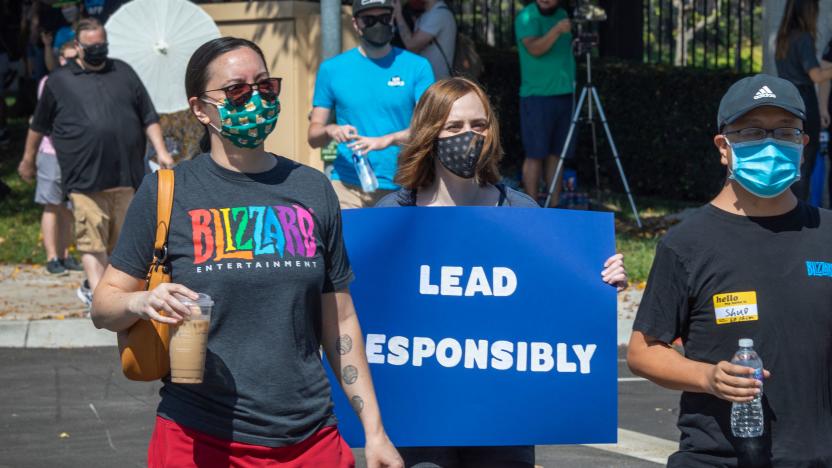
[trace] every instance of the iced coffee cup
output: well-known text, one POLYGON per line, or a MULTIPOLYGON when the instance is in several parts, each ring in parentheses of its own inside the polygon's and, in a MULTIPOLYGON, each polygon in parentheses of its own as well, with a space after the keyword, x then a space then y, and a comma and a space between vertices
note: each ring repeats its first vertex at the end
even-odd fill
POLYGON ((178 325, 171 327, 170 345, 169 349, 171 369, 171 381, 180 384, 195 384, 202 383, 204 370, 207 342, 210 325, 210 317, 214 303, 208 295, 200 293, 198 299, 192 300, 177 294, 177 299, 190 310, 191 315, 178 325))

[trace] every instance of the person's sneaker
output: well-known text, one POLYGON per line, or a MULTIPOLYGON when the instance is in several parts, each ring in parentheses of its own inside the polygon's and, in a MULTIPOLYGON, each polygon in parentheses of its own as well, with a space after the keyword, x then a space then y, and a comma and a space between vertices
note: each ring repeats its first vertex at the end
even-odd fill
POLYGON ((93 295, 89 285, 88 280, 84 280, 81 286, 77 289, 76 293, 78 298, 89 308, 92 304, 93 295))
POLYGON ((60 260, 61 263, 66 270, 73 271, 83 271, 83 267, 75 258, 71 256, 67 256, 66 258, 60 260))
POLYGON ((56 275, 65 275, 69 273, 62 263, 60 259, 55 258, 48 261, 46 265, 46 269, 49 274, 56 275))

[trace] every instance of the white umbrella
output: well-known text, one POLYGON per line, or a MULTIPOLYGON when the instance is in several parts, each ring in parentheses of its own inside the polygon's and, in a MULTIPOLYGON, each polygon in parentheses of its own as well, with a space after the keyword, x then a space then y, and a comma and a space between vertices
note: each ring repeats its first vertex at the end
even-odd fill
POLYGON ((133 67, 148 91, 158 113, 170 113, 184 110, 188 107, 184 84, 186 65, 195 50, 209 40, 220 37, 219 30, 211 17, 201 8, 186 0, 134 0, 120 7, 105 24, 108 36, 110 56, 123 60, 133 67))

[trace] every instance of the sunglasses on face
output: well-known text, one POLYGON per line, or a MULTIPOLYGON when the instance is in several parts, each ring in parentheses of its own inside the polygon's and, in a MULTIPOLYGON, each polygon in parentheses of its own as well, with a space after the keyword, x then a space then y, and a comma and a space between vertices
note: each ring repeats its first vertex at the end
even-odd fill
POLYGON ((88 44, 83 44, 79 42, 78 41, 78 45, 85 51, 93 47, 108 47, 109 43, 107 42, 88 44))
POLYGON ((281 88, 282 78, 269 77, 254 83, 243 83, 233 84, 222 88, 204 91, 206 93, 216 91, 223 91, 230 104, 234 106, 240 106, 245 104, 251 97, 255 89, 259 92, 262 97, 267 101, 275 101, 280 94, 281 88))
POLYGON ((362 23, 365 27, 371 27, 378 23, 386 24, 390 24, 392 19, 392 14, 383 14, 379 15, 368 15, 360 16, 359 18, 362 23))

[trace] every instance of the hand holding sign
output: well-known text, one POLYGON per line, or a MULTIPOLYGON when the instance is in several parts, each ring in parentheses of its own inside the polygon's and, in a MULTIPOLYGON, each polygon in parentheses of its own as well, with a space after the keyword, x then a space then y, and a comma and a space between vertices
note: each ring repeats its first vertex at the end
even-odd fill
MULTIPOLYGON (((598 279, 598 269, 614 250, 613 222, 609 214, 553 210, 470 208, 400 208, 344 211, 344 234, 357 279, 352 291, 366 341, 366 349, 386 429, 398 446, 524 445, 558 443, 602 443, 615 441, 617 404, 616 387, 617 363, 615 290, 598 279)), ((361 445, 362 431, 342 394, 336 391, 334 397, 341 431, 351 444, 361 445)), ((616 279, 624 268, 614 256, 604 279, 616 279)))

